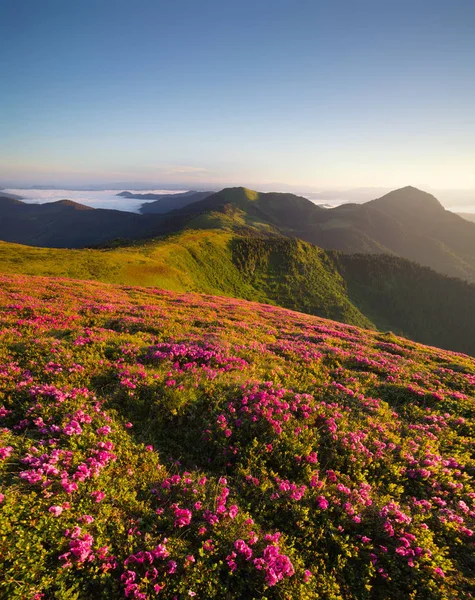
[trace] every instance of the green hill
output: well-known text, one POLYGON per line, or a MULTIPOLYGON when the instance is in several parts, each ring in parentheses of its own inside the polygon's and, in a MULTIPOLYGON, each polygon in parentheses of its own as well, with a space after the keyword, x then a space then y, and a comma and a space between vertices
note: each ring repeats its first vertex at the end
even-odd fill
MULTIPOLYGON (((266 302, 360 326, 390 330, 418 341, 475 355, 475 324, 471 314, 475 301, 475 286, 461 280, 447 277, 395 256, 371 255, 352 256, 326 251, 300 240, 275 235, 243 234, 221 229, 226 218, 231 226, 235 226, 239 209, 233 208, 232 215, 218 212, 198 216, 208 227, 214 214, 221 227, 217 229, 188 230, 152 241, 101 249, 68 250, 36 248, 0 242, 1 270, 6 273, 18 273, 95 280, 111 283, 157 287, 180 292, 199 292, 266 302)), ((248 233, 250 228, 242 226, 248 233)))
POLYGON ((347 297, 345 285, 334 264, 322 250, 300 241, 283 238, 270 238, 254 239, 219 230, 188 230, 162 239, 114 248, 73 250, 36 248, 0 242, 1 270, 6 273, 18 273, 97 280, 102 282, 152 286, 177 291, 190 291, 231 296, 276 304, 318 315, 330 317, 357 325, 369 327, 373 324, 356 309, 347 297))

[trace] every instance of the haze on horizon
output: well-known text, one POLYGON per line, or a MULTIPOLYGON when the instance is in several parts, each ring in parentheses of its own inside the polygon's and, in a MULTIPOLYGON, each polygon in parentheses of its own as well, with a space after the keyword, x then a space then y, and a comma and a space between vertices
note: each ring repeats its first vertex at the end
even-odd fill
POLYGON ((60 0, 5 0, 0 11, 0 71, 0 186, 105 184, 111 182, 173 183, 188 187, 223 187, 230 184, 324 189, 369 186, 393 188, 410 184, 425 188, 475 188, 475 37, 475 4, 469 0, 443 1, 403 0, 391 3, 370 0, 337 2, 264 0, 227 3, 213 1, 162 3, 149 0, 83 0, 77 4, 60 0))

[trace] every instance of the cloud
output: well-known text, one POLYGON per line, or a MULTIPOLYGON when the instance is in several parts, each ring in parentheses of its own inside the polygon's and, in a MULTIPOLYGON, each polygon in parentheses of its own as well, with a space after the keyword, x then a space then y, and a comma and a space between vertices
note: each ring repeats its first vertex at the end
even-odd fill
MULTIPOLYGON (((144 202, 144 200, 130 199, 117 196, 118 190, 83 191, 63 189, 50 189, 44 190, 13 188, 4 190, 5 192, 15 194, 21 197, 24 202, 30 203, 41 204, 58 200, 67 199, 95 208, 101 208, 119 210, 138 213, 140 207, 144 202)), ((187 191, 186 189, 180 190, 164 190, 162 189, 138 190, 129 189, 128 191, 140 193, 172 194, 187 191)))

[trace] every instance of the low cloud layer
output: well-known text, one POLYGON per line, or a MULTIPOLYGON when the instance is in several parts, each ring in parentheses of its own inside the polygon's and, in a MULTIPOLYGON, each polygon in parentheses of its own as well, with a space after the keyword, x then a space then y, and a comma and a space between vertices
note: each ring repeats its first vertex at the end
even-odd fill
MULTIPOLYGON (((64 189, 60 190, 53 189, 41 190, 15 188, 9 188, 2 191, 20 196, 22 200, 27 203, 36 203, 41 204, 66 199, 95 208, 113 209, 138 213, 141 205, 148 201, 134 199, 130 199, 117 196, 118 190, 85 191, 71 190, 64 189)), ((185 190, 128 190, 127 191, 140 193, 173 194, 187 191, 185 190)))

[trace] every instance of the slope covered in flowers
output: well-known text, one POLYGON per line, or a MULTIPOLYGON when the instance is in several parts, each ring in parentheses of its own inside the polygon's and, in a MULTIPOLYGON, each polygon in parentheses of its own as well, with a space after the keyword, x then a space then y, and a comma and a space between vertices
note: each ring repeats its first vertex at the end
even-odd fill
POLYGON ((467 356, 427 347, 398 338, 278 308, 232 299, 83 282, 3 275, 0 284, 0 598, 300 598, 343 599, 469 598, 475 596, 475 484, 475 360, 467 356))

